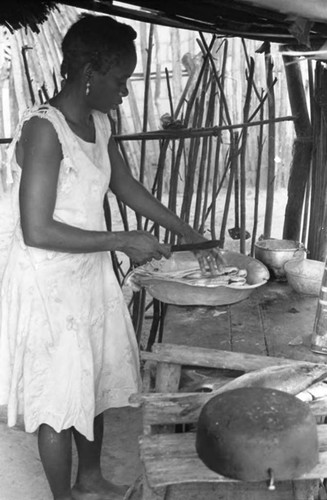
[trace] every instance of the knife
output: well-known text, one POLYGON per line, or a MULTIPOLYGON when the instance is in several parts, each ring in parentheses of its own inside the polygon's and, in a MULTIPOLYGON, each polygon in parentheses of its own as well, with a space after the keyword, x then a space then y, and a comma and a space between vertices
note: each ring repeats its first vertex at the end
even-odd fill
POLYGON ((220 240, 209 240, 198 243, 182 244, 172 245, 170 250, 173 252, 189 251, 204 250, 219 247, 220 243, 220 240))

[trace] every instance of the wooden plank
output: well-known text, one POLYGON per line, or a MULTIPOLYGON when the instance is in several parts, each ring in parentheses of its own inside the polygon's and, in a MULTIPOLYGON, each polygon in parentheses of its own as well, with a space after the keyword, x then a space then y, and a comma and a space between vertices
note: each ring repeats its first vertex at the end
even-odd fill
POLYGON ((163 344, 153 344, 152 352, 142 351, 141 354, 142 359, 164 362, 177 363, 184 365, 222 369, 227 369, 247 372, 266 367, 287 364, 292 364, 298 360, 269 356, 260 356, 253 354, 232 352, 191 346, 187 345, 163 344))
POLYGON ((229 306, 214 307, 192 306, 180 306, 168 305, 165 321, 163 340, 166 343, 182 344, 215 349, 223 349, 230 350, 230 331, 229 306))
POLYGON ((267 356, 267 350, 263 329, 261 313, 259 305, 259 299, 255 290, 249 297, 248 299, 230 306, 231 314, 231 331, 230 335, 231 341, 231 351, 267 356))
MULTIPOLYGON (((140 439, 140 452, 150 486, 154 487, 158 487, 182 483, 213 482, 215 483, 224 482, 244 483, 218 474, 210 470, 198 457, 195 447, 195 433, 185 433, 183 434, 165 434, 149 436, 142 436, 140 439)), ((327 425, 318 425, 319 453, 319 462, 311 471, 296 478, 302 480, 322 478, 326 475, 327 465, 327 425)))

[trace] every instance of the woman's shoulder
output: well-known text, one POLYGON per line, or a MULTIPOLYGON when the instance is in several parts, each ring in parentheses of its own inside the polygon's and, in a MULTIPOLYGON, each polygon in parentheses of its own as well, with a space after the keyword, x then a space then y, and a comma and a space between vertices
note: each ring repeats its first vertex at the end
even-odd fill
POLYGON ((42 141, 47 138, 54 140, 57 136, 57 128, 52 117, 53 112, 49 107, 43 106, 39 106, 41 107, 30 108, 23 114, 21 122, 22 122, 22 129, 21 134, 22 138, 32 139, 34 136, 36 140, 42 141))

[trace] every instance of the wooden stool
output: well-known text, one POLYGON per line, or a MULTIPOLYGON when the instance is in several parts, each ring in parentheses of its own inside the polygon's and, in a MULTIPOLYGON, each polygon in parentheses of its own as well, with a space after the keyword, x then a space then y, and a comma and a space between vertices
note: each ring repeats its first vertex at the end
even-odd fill
MULTIPOLYGON (((140 454, 144 469, 142 500, 163 500, 173 497, 173 486, 190 483, 197 485, 201 483, 217 484, 217 499, 258 500, 315 500, 319 498, 319 489, 320 479, 327 475, 327 424, 318 425, 318 431, 320 450, 320 462, 313 470, 297 479, 276 483, 276 491, 269 491, 266 482, 251 483, 232 480, 209 470, 198 457, 195 448, 195 435, 194 430, 202 407, 211 397, 210 393, 186 393, 178 392, 183 366, 203 367, 236 370, 246 372, 265 367, 297 362, 289 359, 268 357, 175 345, 155 344, 151 353, 144 351, 141 355, 145 362, 144 371, 144 393, 131 396, 131 405, 142 406, 143 422, 143 435, 139 438, 140 454)), ((316 415, 318 423, 327 413, 327 397, 310 403, 312 411, 316 415)))

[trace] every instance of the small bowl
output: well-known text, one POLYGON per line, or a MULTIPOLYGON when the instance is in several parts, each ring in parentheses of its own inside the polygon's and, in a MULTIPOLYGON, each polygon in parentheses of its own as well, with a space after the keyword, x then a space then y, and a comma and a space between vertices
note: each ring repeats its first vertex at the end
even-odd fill
POLYGON ((287 280, 290 285, 297 293, 315 296, 319 296, 325 266, 324 262, 307 259, 302 260, 292 259, 285 263, 284 267, 287 280))
POLYGON ((255 258, 264 263, 271 272, 272 276, 277 279, 284 280, 286 279, 284 264, 288 261, 294 258, 299 259, 304 259, 306 252, 304 245, 300 242, 292 240, 275 239, 258 240, 255 244, 255 258))

